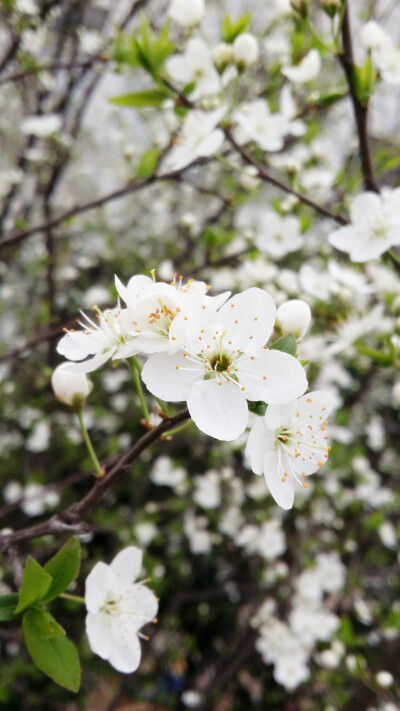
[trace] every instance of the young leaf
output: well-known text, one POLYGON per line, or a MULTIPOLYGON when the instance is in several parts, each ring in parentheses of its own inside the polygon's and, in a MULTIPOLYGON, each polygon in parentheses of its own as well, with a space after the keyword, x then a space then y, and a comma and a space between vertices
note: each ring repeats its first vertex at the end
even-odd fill
POLYGON ((144 180, 151 176, 155 171, 157 166, 160 154, 158 150, 153 147, 144 153, 141 157, 138 165, 136 169, 136 177, 141 180, 144 180))
POLYGON ((293 356, 295 356, 297 352, 297 346, 295 338, 292 334, 286 334, 273 343, 269 348, 285 352, 293 356))
POLYGON ((12 620, 18 618, 14 611, 16 606, 18 602, 18 594, 12 593, 0 596, 0 621, 7 621, 12 620))
POLYGON ((48 590, 41 601, 48 602, 54 599, 67 588, 70 583, 76 578, 79 572, 80 564, 80 544, 77 538, 72 538, 62 547, 55 556, 48 561, 44 567, 45 572, 51 576, 52 581, 48 590))
POLYGON ((256 401, 252 402, 248 402, 248 407, 249 411, 255 414, 260 416, 264 416, 267 409, 267 405, 262 401, 256 401))
POLYGON ((72 691, 78 692, 80 684, 80 666, 78 654, 75 645, 68 639, 64 636, 60 635, 49 637, 43 636, 41 626, 37 619, 38 610, 28 610, 23 617, 23 628, 26 645, 29 653, 32 659, 38 668, 60 685, 72 691))
POLYGON ((49 589, 52 582, 52 577, 29 555, 23 575, 22 583, 17 606, 15 610, 15 614, 22 612, 36 602, 41 601, 45 596, 49 589))
POLYGON ((250 12, 240 18, 236 23, 232 22, 229 15, 226 15, 223 21, 223 25, 222 38, 224 42, 228 43, 232 43, 236 38, 240 34, 247 30, 250 22, 251 16, 250 12))
POLYGON ((160 107, 167 98, 169 98, 169 93, 160 89, 148 89, 111 98, 110 102, 119 106, 135 108, 139 108, 151 106, 152 107, 160 107))

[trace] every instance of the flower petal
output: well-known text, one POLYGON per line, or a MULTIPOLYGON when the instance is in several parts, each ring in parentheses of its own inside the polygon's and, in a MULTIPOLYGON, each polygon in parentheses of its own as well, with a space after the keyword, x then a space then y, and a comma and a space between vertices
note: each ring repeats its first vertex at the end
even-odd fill
POLYGON ((239 360, 237 364, 238 370, 237 374, 239 381, 245 388, 246 397, 250 400, 262 400, 269 404, 276 404, 287 403, 303 394, 307 387, 307 379, 303 368, 297 359, 286 353, 275 350, 264 350, 254 356, 254 360, 239 360))
POLYGON ((111 639, 108 660, 111 665, 118 671, 124 673, 133 673, 138 667, 141 660, 141 649, 139 640, 137 636, 127 631, 126 632, 121 630, 118 635, 113 635, 111 639))
POLYGON ((142 566, 142 551, 138 548, 134 546, 130 546, 119 552, 110 565, 111 573, 114 579, 113 590, 116 583, 118 589, 123 589, 130 585, 139 576, 142 566))
POLYGON ((270 492, 277 504, 286 510, 292 508, 294 500, 294 490, 291 476, 286 477, 282 482, 284 469, 280 461, 279 451, 273 452, 266 452, 264 458, 263 466, 266 483, 270 492))
POLYGON ((206 434, 224 441, 230 441, 239 437, 245 430, 248 419, 248 412, 247 403, 240 390, 233 383, 222 381, 220 386, 217 378, 196 382, 190 392, 187 403, 190 414, 197 427, 206 434))
POLYGON ((270 337, 275 321, 276 307, 271 295, 259 288, 253 287, 233 297, 225 304, 221 308, 218 313, 224 327, 227 331, 233 348, 252 353, 264 346, 270 337))
POLYGON ((267 432, 264 417, 258 417, 250 432, 245 452, 245 456, 250 464, 252 470, 255 474, 260 475, 263 473, 263 463, 266 450, 274 447, 269 447, 266 437, 267 432))
POLYGON ((98 562, 94 567, 86 579, 85 586, 85 602, 88 612, 93 613, 97 613, 100 608, 104 603, 107 592, 112 586, 112 577, 109 566, 102 562, 98 562))
POLYGON ((85 359, 87 356, 92 355, 103 349, 102 345, 97 339, 95 334, 95 338, 93 338, 91 333, 89 334, 82 331, 77 331, 73 332, 68 332, 62 337, 57 346, 57 352, 70 360, 77 361, 85 359))
POLYGON ((148 588, 144 585, 138 584, 133 584, 126 592, 124 596, 123 605, 124 614, 129 620, 128 628, 138 630, 144 625, 153 621, 158 611, 158 603, 156 595, 148 588))
POLYGON ((178 402, 186 400, 194 382, 204 376, 204 367, 194 363, 180 351, 172 355, 164 353, 158 353, 150 357, 144 366, 142 372, 142 379, 149 391, 155 396, 170 402, 178 402))
POLYGON ((86 617, 86 631, 88 638, 90 647, 92 651, 103 659, 107 660, 109 656, 109 653, 112 640, 112 633, 111 626, 106 616, 102 613, 94 614, 90 611, 86 617))
POLYGON ((75 372, 86 373, 92 372, 104 364, 108 360, 112 357, 115 351, 115 348, 112 348, 104 353, 96 355, 94 357, 82 362, 68 363, 66 364, 65 371, 75 372))

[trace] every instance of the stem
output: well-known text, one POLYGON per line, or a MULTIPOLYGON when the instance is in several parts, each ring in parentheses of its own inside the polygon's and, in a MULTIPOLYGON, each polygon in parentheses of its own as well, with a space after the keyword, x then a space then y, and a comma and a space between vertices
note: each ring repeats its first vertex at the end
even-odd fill
POLYGON ((85 599, 82 597, 67 593, 60 593, 59 597, 76 602, 80 604, 85 604, 85 599))
POLYGON ((149 422, 150 416, 145 399, 142 387, 140 378, 141 368, 137 358, 134 355, 132 358, 132 372, 135 384, 141 405, 142 410, 144 417, 149 422))
POLYGON ((178 427, 169 431, 164 435, 163 435, 159 438, 162 440, 168 439, 172 436, 179 433, 184 430, 194 422, 190 419, 189 421, 178 427))
POLYGON ((87 430, 83 420, 83 409, 81 408, 76 412, 79 422, 84 440, 89 454, 95 469, 96 475, 98 478, 102 478, 104 475, 104 470, 102 470, 101 466, 98 460, 93 447, 87 430))

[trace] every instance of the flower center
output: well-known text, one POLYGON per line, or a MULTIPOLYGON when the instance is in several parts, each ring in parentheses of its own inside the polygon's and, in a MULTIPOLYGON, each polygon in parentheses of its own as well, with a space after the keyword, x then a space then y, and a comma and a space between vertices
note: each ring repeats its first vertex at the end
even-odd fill
POLYGON ((225 353, 220 353, 222 354, 217 354, 212 357, 209 362, 211 368, 215 371, 219 372, 223 372, 227 371, 233 360, 225 353))

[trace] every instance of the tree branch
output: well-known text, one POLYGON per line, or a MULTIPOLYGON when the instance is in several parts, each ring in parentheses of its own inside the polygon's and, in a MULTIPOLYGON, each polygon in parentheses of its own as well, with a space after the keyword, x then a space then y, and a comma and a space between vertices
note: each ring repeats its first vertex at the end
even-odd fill
POLYGON ((191 417, 186 407, 174 415, 163 420, 159 425, 142 436, 138 442, 127 452, 123 455, 110 471, 101 479, 97 479, 88 494, 78 503, 74 503, 63 512, 54 515, 44 522, 12 533, 0 535, 0 549, 7 552, 12 544, 50 534, 75 533, 87 528, 84 521, 85 515, 96 506, 105 493, 124 472, 137 460, 141 453, 145 450, 162 435, 191 417))
POLYGON ((349 3, 347 2, 344 14, 342 28, 342 41, 343 51, 339 56, 339 60, 345 74, 353 107, 359 143, 359 152, 365 189, 370 191, 379 192, 379 186, 375 178, 370 149, 367 126, 368 112, 368 105, 361 102, 357 95, 354 80, 354 74, 355 66, 353 53, 351 31, 349 13, 349 3))

